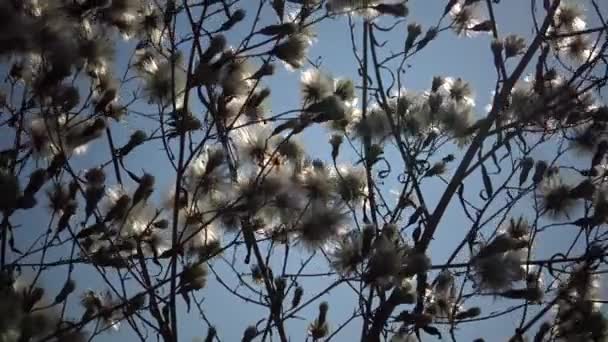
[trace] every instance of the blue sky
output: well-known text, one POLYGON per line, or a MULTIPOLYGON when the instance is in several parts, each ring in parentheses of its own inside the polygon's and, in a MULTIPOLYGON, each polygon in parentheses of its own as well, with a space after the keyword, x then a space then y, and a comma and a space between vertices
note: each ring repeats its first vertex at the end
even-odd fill
MULTIPOLYGON (((491 36, 485 35, 469 38, 458 37, 450 31, 441 34, 422 52, 409 60, 409 67, 403 76, 405 88, 416 90, 429 89, 433 75, 460 77, 470 82, 475 91, 478 115, 482 115, 486 104, 490 101, 496 78, 490 47, 491 36)), ((266 309, 246 303, 227 292, 211 273, 207 287, 197 295, 205 300, 202 305, 211 321, 217 328, 222 341, 238 341, 246 327, 267 316, 266 309)), ((321 68, 336 77, 349 77, 357 80, 357 66, 353 57, 347 18, 340 16, 316 26, 317 40, 309 52, 311 61, 321 57, 321 68)), ((431 246, 430 253, 434 262, 440 263, 446 259, 468 229, 460 207, 454 204, 450 206, 439 228, 439 232, 431 246)), ((407 34, 406 25, 413 21, 422 25, 424 30, 437 23, 446 1, 411 0, 408 5, 410 10, 409 16, 392 32, 379 35, 380 39, 388 41, 388 46, 400 48, 407 34)), ((159 183, 157 197, 170 188, 174 175, 159 145, 151 144, 142 148, 137 156, 127 159, 127 166, 134 171, 143 169, 156 175, 159 183)), ((516 33, 529 38, 533 32, 532 20, 528 1, 503 1, 496 6, 498 29, 501 35, 516 33)), ((271 108, 276 113, 295 108, 300 104, 298 71, 288 71, 279 66, 277 75, 267 84, 272 89, 271 108)), ((478 337, 486 337, 488 341, 501 341, 511 336, 518 323, 519 315, 507 315, 502 318, 471 327, 463 326, 458 333, 459 340, 468 341, 478 337)), ((322 299, 330 302, 329 318, 335 328, 356 308, 354 293, 346 286, 339 286, 322 299)), ((299 137, 310 154, 325 159, 329 159, 328 133, 322 129, 313 129, 299 137)), ((194 308, 189 315, 182 306, 180 341, 189 341, 196 336, 205 336, 207 329, 194 308)), ((308 322, 316 316, 318 302, 301 312, 302 320, 294 320, 286 326, 294 342, 304 340, 308 322)), ((117 146, 124 144, 133 130, 151 128, 150 124, 135 118, 128 118, 126 122, 114 125, 117 146)), ((88 155, 72 159, 77 169, 95 166, 101 156, 107 155, 107 144, 104 140, 93 144, 88 155)), ((77 267, 76 279, 80 290, 90 287, 99 289, 104 284, 94 270, 88 267, 77 267)), ((25 226, 41 230, 39 217, 47 218, 42 206, 17 219, 25 226)), ((321 290, 336 278, 307 279, 302 282, 306 292, 304 299, 321 290)), ((60 288, 65 280, 65 270, 55 269, 42 277, 51 294, 53 288, 60 288)), ((433 208, 443 189, 443 184, 432 180, 424 188, 427 203, 433 208)), ((550 237, 539 246, 539 252, 557 250, 557 246, 564 246, 570 234, 550 237)), ((334 340, 339 341, 358 340, 361 327, 356 322, 346 327, 334 340)), ((234 289, 239 281, 221 260, 216 260, 212 265, 222 275, 230 274, 222 279, 234 289)), ((315 257, 307 269, 307 273, 328 271, 323 257, 315 257)), ((103 335, 102 341, 132 340, 128 332, 124 330, 103 335)), ((228 39, 231 44, 249 31, 246 21, 237 26, 228 39)), ((252 15, 257 8, 257 1, 244 0, 244 9, 252 15)), ((262 14, 262 22, 271 23, 276 17, 269 11, 262 14)), ((473 177, 469 182, 472 195, 476 193, 480 182, 473 177)), ((394 173, 386 182, 385 189, 395 188, 397 184, 394 173)), ((484 308, 496 304, 495 299, 483 299, 484 308)), ((118 62, 127 54, 125 48, 118 51, 118 62)), ((246 270, 241 261, 243 255, 236 255, 240 270, 246 270)), ((361 20, 357 19, 357 32, 360 45, 361 20)), ((296 270, 299 264, 295 259, 288 268, 296 270)), ((223 256, 232 260, 232 253, 223 256)), ((302 253, 301 258, 305 259, 307 253, 302 253)), ((458 151, 451 149, 444 154, 458 151)), ((283 253, 281 247, 275 252, 283 253)), ((434 340, 428 336, 423 340, 434 340)))

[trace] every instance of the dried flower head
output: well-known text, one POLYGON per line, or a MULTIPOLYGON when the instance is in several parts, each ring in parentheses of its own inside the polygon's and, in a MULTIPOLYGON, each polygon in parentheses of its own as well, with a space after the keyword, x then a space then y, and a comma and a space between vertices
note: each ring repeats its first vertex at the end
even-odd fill
POLYGON ((287 66, 294 69, 298 69, 304 64, 311 42, 309 37, 303 33, 297 33, 286 37, 288 38, 279 44, 273 49, 272 54, 286 63, 287 66))
POLYGON ((391 129, 386 112, 378 105, 373 105, 368 110, 365 119, 362 115, 355 118, 352 123, 351 131, 354 136, 361 139, 368 137, 378 142, 382 142, 389 136, 391 129))
POLYGON ((540 192, 539 197, 541 201, 543 210, 554 217, 558 217, 562 215, 567 215, 573 208, 576 204, 576 200, 569 195, 570 194, 571 186, 563 182, 561 177, 556 174, 556 175, 544 177, 540 185, 540 192))
POLYGON ((557 29, 563 32, 574 32, 583 30, 587 27, 583 15, 583 11, 579 4, 573 1, 563 1, 555 12, 555 24, 557 29))
POLYGON ((476 284, 478 288, 494 291, 498 291, 511 288, 514 282, 522 280, 525 276, 525 270, 521 265, 522 261, 522 256, 525 257, 520 251, 510 251, 503 253, 498 253, 482 258, 476 258, 473 262, 473 267, 475 271, 476 284))
POLYGON ((363 261, 362 249, 363 247, 363 237, 361 233, 357 231, 352 231, 343 236, 338 242, 330 255, 330 263, 333 269, 342 275, 347 276, 356 272, 357 268, 363 261))
POLYGON ((345 202, 355 204, 366 195, 366 189, 367 181, 364 167, 350 167, 342 166, 337 169, 337 174, 333 177, 336 181, 336 191, 345 202))
POLYGON ((145 76, 145 91, 149 98, 150 102, 157 103, 164 105, 171 105, 175 99, 177 109, 183 106, 182 102, 183 94, 186 82, 186 77, 185 73, 180 66, 180 58, 177 58, 177 62, 173 63, 169 60, 165 60, 155 65, 150 65, 150 70, 145 76))
POLYGON ((314 250, 324 246, 328 242, 339 237, 344 231, 346 218, 345 214, 340 207, 331 207, 321 203, 313 203, 304 215, 298 225, 294 229, 300 242, 309 249, 314 250))
POLYGON ((311 68, 302 72, 300 79, 301 92, 303 101, 306 103, 318 102, 327 96, 331 95, 334 88, 334 82, 332 78, 315 68, 311 68))
POLYGON ((523 53, 526 46, 526 43, 524 38, 514 34, 511 34, 506 37, 504 41, 505 54, 506 58, 514 57, 523 53))
POLYGON ((451 9, 449 13, 453 21, 451 27, 457 35, 462 36, 470 36, 475 32, 470 29, 481 22, 479 15, 478 4, 470 4, 458 2, 451 9))

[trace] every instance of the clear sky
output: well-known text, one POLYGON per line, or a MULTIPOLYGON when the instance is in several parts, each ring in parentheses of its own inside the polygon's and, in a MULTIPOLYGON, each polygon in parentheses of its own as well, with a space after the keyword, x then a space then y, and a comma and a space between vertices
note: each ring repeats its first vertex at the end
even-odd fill
MULTIPOLYGON (((460 77, 470 82, 475 92, 478 115, 482 115, 486 104, 490 101, 496 78, 490 47, 491 36, 483 34, 473 38, 457 37, 451 30, 443 33, 418 55, 409 60, 410 66, 404 76, 406 88, 416 90, 429 89, 433 75, 460 77)), ((211 273, 207 287, 199 292, 198 297, 204 299, 202 305, 211 321, 217 328, 222 341, 239 341, 245 327, 267 316, 267 310, 247 303, 227 292, 211 273)), ((336 77, 351 77, 358 83, 356 62, 353 56, 347 17, 342 16, 316 25, 317 40, 310 51, 311 61, 321 57, 321 68, 336 77)), ((429 249, 434 263, 444 262, 469 228, 459 205, 451 205, 439 227, 439 233, 429 249)), ((380 34, 379 38, 398 48, 402 45, 407 34, 406 25, 415 21, 423 25, 423 30, 436 23, 447 1, 431 0, 411 0, 408 4, 410 11, 409 15, 393 32, 380 34)), ((496 7, 498 29, 502 37, 513 32, 529 38, 533 32, 529 0, 503 0, 496 7)), ((288 71, 279 66, 278 73, 268 84, 272 91, 271 110, 276 113, 298 107, 300 103, 299 88, 299 71, 288 71)), ((174 174, 158 145, 152 144, 141 149, 136 157, 127 160, 127 165, 133 170, 145 169, 159 178, 159 191, 164 192, 172 185, 174 174)), ((458 333, 459 341, 470 341, 478 337, 485 337, 487 341, 502 341, 510 337, 518 324, 520 315, 516 313, 478 325, 463 326, 458 333)), ((334 328, 356 309, 355 293, 346 286, 340 286, 329 293, 325 299, 330 302, 329 320, 334 328)), ((189 315, 183 306, 179 322, 183 326, 180 341, 189 341, 196 336, 205 336, 207 328, 194 307, 189 315)), ((310 154, 325 159, 329 159, 328 133, 322 129, 313 129, 300 137, 310 154)), ((288 324, 287 329, 293 341, 304 341, 307 324, 317 313, 317 303, 302 312, 302 319, 288 324)), ((89 168, 102 155, 108 155, 106 140, 92 144, 88 155, 74 158, 75 167, 89 168)), ((78 267, 76 277, 79 289, 104 287, 101 280, 94 270, 87 267, 78 267)), ((129 117, 125 123, 116 124, 118 146, 126 141, 130 132, 150 123, 129 117)), ((430 181, 423 190, 432 208, 443 191, 443 183, 430 181)), ((303 280, 306 296, 318 292, 333 281, 333 277, 313 280, 303 280)), ((355 341, 360 338, 361 326, 356 322, 347 326, 334 341, 355 341)), ((45 286, 60 288, 65 279, 65 272, 57 269, 44 276, 45 286)), ((41 207, 18 219, 26 226, 41 229, 36 213, 46 218, 41 207)), ((124 330, 103 335, 102 341, 129 341, 132 337, 124 330)), ((545 243, 553 251, 566 242, 565 237, 560 235, 545 241, 539 247, 539 253, 543 253, 545 243)), ((321 257, 315 257, 307 273, 327 271, 326 261, 321 257)), ((248 33, 249 27, 246 21, 235 28, 234 37, 228 36, 229 42, 248 33)), ((220 259, 212 263, 219 275, 234 274, 220 259)), ((255 13, 258 1, 246 0, 242 4, 249 15, 255 13)), ((396 188, 396 170, 386 181, 385 189, 396 188)), ((231 275, 223 280, 233 289, 238 287, 238 279, 231 275)), ((477 179, 471 179, 469 188, 472 194, 481 187, 477 179)), ((482 300, 482 310, 494 307, 495 299, 482 300)), ((267 11, 262 17, 268 24, 276 18, 267 11)), ((242 264, 242 255, 236 255, 239 270, 248 270, 242 264)), ((118 51, 119 65, 126 52, 126 48, 118 51)), ((357 23, 358 41, 360 45, 361 19, 357 23)), ((230 261, 234 256, 229 252, 225 257, 230 261)), ((295 269, 300 265, 295 262, 289 267, 295 269)), ((425 336, 424 340, 433 341, 433 337, 425 336)), ((457 151, 450 148, 445 154, 457 151)), ((502 304, 495 307, 506 307, 502 304)))

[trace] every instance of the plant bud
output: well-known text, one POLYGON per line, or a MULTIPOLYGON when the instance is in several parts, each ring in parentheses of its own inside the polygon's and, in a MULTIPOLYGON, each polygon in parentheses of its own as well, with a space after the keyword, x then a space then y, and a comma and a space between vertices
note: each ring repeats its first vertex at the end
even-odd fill
POLYGON ((104 185, 106 178, 105 173, 102 168, 93 168, 86 171, 85 175, 85 179, 86 179, 90 186, 96 187, 100 187, 104 185))
POLYGON ((473 318, 479 316, 481 313, 481 309, 478 307, 473 307, 466 310, 467 311, 458 312, 455 317, 456 320, 460 320, 473 318))
POLYGON ((521 37, 514 35, 510 35, 505 38, 505 54, 506 58, 510 58, 522 54, 526 46, 525 39, 521 37))
POLYGON ((216 328, 214 327, 210 327, 207 334, 206 339, 205 337, 205 342, 213 342, 217 334, 216 328))
POLYGON ((436 27, 432 27, 430 28, 429 28, 424 37, 422 40, 420 40, 417 46, 416 51, 418 51, 422 49, 431 41, 437 36, 438 31, 436 27))
POLYGON ((3 194, 0 197, 0 210, 4 211, 8 211, 15 208, 18 200, 20 196, 20 190, 19 181, 17 177, 9 173, 0 171, 0 194, 3 194))
POLYGON ((246 14, 246 11, 242 9, 239 9, 234 12, 226 22, 225 21, 219 29, 223 31, 231 29, 233 26, 244 19, 246 14))
POLYGON ((249 102, 248 105, 253 108, 258 108, 263 102, 265 100, 270 96, 271 92, 269 88, 265 88, 260 91, 251 95, 248 102, 249 102))
POLYGON ((544 338, 546 335, 551 329, 551 324, 548 322, 543 322, 538 329, 538 330, 534 337, 534 342, 542 342, 545 340, 544 338))
POLYGON ((434 76, 432 81, 431 92, 434 93, 438 91, 441 86, 445 83, 445 78, 440 76, 434 76))
POLYGON ((253 341, 253 340, 257 334, 257 328, 254 326, 250 326, 248 327, 247 327, 243 334, 242 341, 243 342, 249 342, 253 341))
POLYGON ((91 186, 87 186, 87 187, 84 193, 85 205, 85 217, 88 219, 93 213, 93 212, 103 197, 105 190, 105 186, 97 187, 91 186))
POLYGON ((146 201, 153 191, 154 186, 155 182, 155 177, 148 173, 144 173, 144 175, 140 178, 138 187, 135 192, 133 196, 133 207, 142 201, 146 201))
POLYGON ((200 59, 200 63, 206 64, 216 55, 220 53, 225 49, 226 45, 226 38, 221 34, 217 34, 210 40, 209 45, 207 49, 203 54, 200 59))
POLYGON ((299 286, 295 289, 292 301, 292 308, 293 308, 297 307, 300 303, 303 296, 304 291, 302 287, 300 286, 299 286))
POLYGON ((362 234, 362 247, 361 254, 363 258, 366 258, 369 254, 371 250, 373 240, 375 237, 376 233, 376 229, 374 225, 369 224, 364 226, 362 234))
POLYGON ((591 200, 595 191, 595 186, 590 179, 585 179, 575 187, 570 190, 568 195, 572 198, 577 199, 586 199, 591 200))
POLYGON ((39 287, 34 287, 31 291, 31 292, 26 295, 24 299, 24 311, 26 312, 30 312, 36 303, 37 303, 41 300, 44 295, 44 289, 39 287))
POLYGON ((515 299, 523 299, 531 302, 535 302, 539 301, 542 297, 542 291, 536 287, 521 289, 513 289, 505 291, 498 294, 501 296, 506 298, 515 299))
POLYGON ((201 289, 206 286, 207 276, 208 272, 206 267, 202 264, 194 264, 196 265, 185 266, 185 267, 180 279, 180 284, 184 293, 191 290, 197 290, 201 289))
POLYGON ((65 164, 67 161, 66 156, 62 153, 57 153, 52 159, 50 164, 47 168, 48 177, 51 178, 56 176, 60 170, 65 164))
POLYGON ((274 74, 275 70, 275 68, 273 64, 269 63, 264 63, 250 78, 255 80, 260 79, 265 76, 270 76, 274 74))
POLYGON ((478 258, 482 258, 509 251, 523 248, 527 246, 528 242, 524 240, 515 239, 506 234, 501 234, 496 236, 492 242, 484 247, 480 250, 476 257, 478 258))
POLYGON ((422 33, 422 29, 420 25, 416 23, 411 23, 407 26, 408 34, 406 38, 404 51, 406 53, 410 50, 418 36, 422 33))
POLYGON ((532 179, 535 185, 541 182, 545 175, 546 169, 547 171, 548 166, 546 162, 542 160, 540 160, 536 162, 535 171, 532 179))
POLYGON ((492 31, 493 25, 493 21, 489 20, 487 20, 477 24, 470 28, 472 31, 479 32, 487 32, 492 31))
POLYGON ((326 321, 326 317, 329 307, 328 303, 324 301, 320 304, 319 309, 318 323, 320 324, 324 324, 326 321))
POLYGON ((95 113, 99 113, 104 112, 108 106, 116 97, 118 93, 117 89, 112 87, 105 90, 102 94, 100 98, 97 102, 95 106, 95 113))
POLYGON ((129 300, 126 306, 125 313, 128 317, 129 316, 142 309, 146 304, 146 296, 143 294, 139 294, 129 300))
POLYGON ((502 52, 504 47, 504 44, 502 40, 500 39, 494 39, 491 43, 491 49, 495 57, 495 58, 499 58, 502 56, 502 52))
POLYGON ((434 163, 431 168, 425 173, 425 177, 431 177, 443 174, 447 170, 446 165, 446 163, 442 161, 434 163))
POLYGON ((270 25, 260 29, 259 33, 264 35, 271 36, 280 36, 289 35, 295 33, 297 30, 297 25, 293 23, 284 23, 282 24, 274 25, 270 25))
POLYGON ((75 213, 77 209, 77 202, 73 200, 70 199, 62 208, 63 212, 59 220, 58 221, 57 230, 57 234, 61 232, 66 228, 68 227, 70 219, 75 213))
POLYGON ((37 169, 30 175, 30 179, 24 191, 25 194, 30 195, 35 195, 41 188, 47 180, 47 173, 45 169, 37 169))
POLYGON ((408 256, 407 259, 407 263, 405 267, 399 272, 407 277, 426 272, 430 269, 431 263, 430 259, 424 254, 420 253, 416 253, 408 256))
POLYGON ((393 290, 393 292, 391 296, 395 296, 397 303, 401 305, 402 304, 414 304, 416 301, 416 294, 414 293, 413 292, 411 287, 407 288, 408 287, 399 286, 393 290))
POLYGON ((390 4, 386 4, 382 3, 377 5, 374 8, 379 12, 382 14, 387 14, 392 15, 396 17, 406 17, 410 11, 404 3, 390 4))
POLYGON ((106 215, 104 222, 108 222, 118 220, 122 220, 126 216, 129 209, 129 205, 132 199, 127 195, 122 195, 118 199, 114 205, 106 215))
POLYGON ((34 196, 30 195, 25 195, 20 197, 17 201, 17 205, 16 207, 20 209, 30 209, 36 206, 37 202, 37 201, 34 196))
POLYGON ((169 225, 169 221, 165 219, 160 219, 162 220, 155 221, 153 224, 154 227, 160 229, 167 229, 169 225))
POLYGON ((67 298, 75 289, 75 283, 72 279, 68 279, 59 293, 55 298, 54 304, 55 303, 56 304, 64 302, 67 298))
POLYGON ((343 141, 343 140, 342 136, 337 134, 333 134, 330 139, 330 143, 332 147, 332 150, 331 155, 333 160, 336 160, 337 156, 338 156, 340 147, 343 141))
POLYGON ((528 177, 530 171, 534 166, 534 160, 530 157, 527 157, 523 158, 520 164, 521 168, 521 170, 519 178, 519 185, 522 186, 526 181, 528 177))

